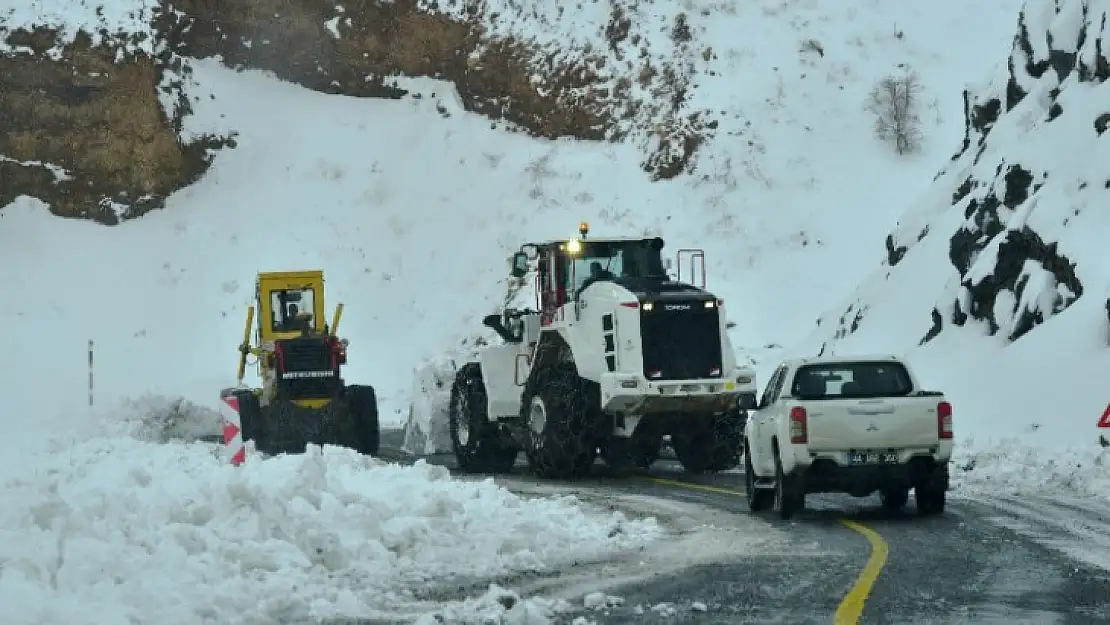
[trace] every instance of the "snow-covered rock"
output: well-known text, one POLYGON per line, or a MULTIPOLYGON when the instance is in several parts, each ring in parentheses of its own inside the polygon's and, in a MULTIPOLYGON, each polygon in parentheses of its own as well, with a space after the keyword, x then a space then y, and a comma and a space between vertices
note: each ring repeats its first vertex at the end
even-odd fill
POLYGON ((828 353, 895 349, 912 353, 929 381, 955 398, 957 428, 984 441, 1015 434, 1058 444, 1095 443, 1093 427, 1108 401, 1101 383, 1088 382, 1110 366, 1107 324, 1110 266, 1106 261, 1105 233, 1110 232, 1110 214, 1104 208, 1110 200, 1110 83, 1110 23, 1110 3, 1105 0, 1033 0, 1022 10, 1008 61, 984 84, 965 92, 966 135, 960 150, 937 176, 932 187, 887 238, 888 260, 854 292, 848 303, 823 318, 810 346, 816 351, 828 353))

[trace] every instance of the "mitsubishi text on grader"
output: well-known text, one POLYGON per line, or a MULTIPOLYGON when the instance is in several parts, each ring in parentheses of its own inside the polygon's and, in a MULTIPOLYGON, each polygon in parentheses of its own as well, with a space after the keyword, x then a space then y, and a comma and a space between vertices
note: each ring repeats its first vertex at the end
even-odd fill
POLYGON ((249 306, 238 368, 238 387, 224 390, 222 395, 237 397, 243 440, 254 440, 256 451, 269 454, 304 452, 306 444, 330 444, 348 447, 364 454, 377 455, 379 448, 380 434, 376 393, 370 385, 346 385, 341 375, 341 367, 346 364, 348 340, 336 336, 344 305, 337 305, 331 325, 325 324, 324 279, 321 271, 259 273, 256 284, 257 326, 257 346, 249 345, 256 307, 249 306), (256 356, 261 389, 244 388, 243 381, 248 356, 256 356))
POLYGON ((483 323, 500 334, 504 344, 488 346, 456 372, 449 407, 449 428, 459 467, 472 472, 501 472, 510 470, 522 448, 536 476, 567 480, 586 474, 599 452, 608 465, 624 468, 647 467, 658 457, 663 437, 669 434, 678 459, 688 472, 724 471, 739 465, 746 411, 754 407, 757 390, 754 369, 737 365, 728 335, 722 300, 704 289, 704 253, 699 250, 679 250, 679 275, 672 281, 662 258, 662 238, 587 238, 588 224, 582 223, 579 237, 525 245, 512 258, 511 274, 518 279, 535 273, 538 310, 506 310, 486 317, 483 323), (682 258, 701 262, 701 286, 680 282, 682 258))

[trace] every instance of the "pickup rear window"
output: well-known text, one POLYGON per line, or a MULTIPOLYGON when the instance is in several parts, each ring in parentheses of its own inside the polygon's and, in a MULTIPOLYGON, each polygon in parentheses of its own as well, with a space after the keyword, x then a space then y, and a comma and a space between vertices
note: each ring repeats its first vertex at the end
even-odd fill
POLYGON ((874 362, 868 361, 806 365, 799 368, 792 383, 791 394, 800 399, 824 399, 904 396, 910 394, 913 390, 909 375, 902 363, 887 361, 874 362))

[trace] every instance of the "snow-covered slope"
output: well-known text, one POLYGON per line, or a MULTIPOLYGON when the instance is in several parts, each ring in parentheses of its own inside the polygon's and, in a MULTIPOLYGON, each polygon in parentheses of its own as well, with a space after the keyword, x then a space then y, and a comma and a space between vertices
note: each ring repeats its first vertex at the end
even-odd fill
POLYGON ((1010 57, 986 83, 971 90, 966 143, 886 241, 892 255, 843 305, 824 318, 809 347, 830 352, 897 349, 910 352, 929 381, 953 397, 961 435, 983 444, 1013 435, 1028 443, 1061 447, 1078 444, 1097 452, 1095 424, 1110 400, 1103 381, 1110 368, 1108 301, 1110 285, 1105 239, 1109 231, 1110 164, 1110 65, 1110 3, 1099 0, 1036 0, 1022 12, 1010 57))
MULTIPOLYGON (((506 255, 524 240, 570 233, 581 218, 593 222, 595 234, 660 233, 675 247, 705 247, 710 261, 710 286, 732 303, 736 345, 754 356, 763 345, 790 343, 882 254, 881 237, 892 225, 904 201, 928 181, 923 176, 958 137, 959 83, 983 71, 971 59, 989 58, 1006 46, 1005 16, 1016 10, 1016 0, 977 3, 972 16, 961 2, 917 5, 886 1, 833 9, 810 2, 724 3, 685 12, 699 69, 688 108, 714 112, 716 132, 699 150, 696 171, 668 182, 651 183, 640 168, 643 152, 638 145, 543 141, 489 128, 488 120, 460 111, 451 86, 431 81, 405 81, 426 97, 392 101, 353 99, 305 91, 256 72, 233 73, 210 61, 194 63, 193 114, 185 119, 185 134, 236 131, 238 148, 222 150, 203 180, 169 198, 166 209, 112 229, 52 219, 33 200, 20 200, 0 212, 0 288, 10 295, 4 309, 4 350, 21 366, 0 381, 6 420, 34 409, 76 414, 85 402, 85 341, 96 339, 96 399, 101 405, 148 389, 210 403, 232 375, 242 317, 256 270, 322 266, 329 279, 329 298, 347 303, 343 332, 353 341, 350 378, 378 385, 388 420, 404 419, 413 367, 479 329, 478 322, 502 297, 506 255), (925 147, 920 153, 903 158, 873 138, 863 103, 874 81, 906 62, 921 72, 927 104, 925 147)), ((528 23, 550 42, 565 37, 606 49, 607 13, 568 13, 528 23)), ((666 50, 679 4, 656 1, 640 29, 640 44, 666 50)), ((37 17, 25 7, 12 18, 96 23, 94 19, 55 14, 37 17)))

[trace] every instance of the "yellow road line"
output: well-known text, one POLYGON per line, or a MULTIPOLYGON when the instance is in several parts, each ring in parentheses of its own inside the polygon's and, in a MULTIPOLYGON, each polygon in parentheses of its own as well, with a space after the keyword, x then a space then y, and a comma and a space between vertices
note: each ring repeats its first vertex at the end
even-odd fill
MULTIPOLYGON (((856 582, 837 608, 834 619, 834 625, 858 625, 865 603, 889 555, 889 547, 883 538, 875 531, 857 522, 842 519, 841 523, 864 536, 870 544, 871 552, 865 565, 856 582)), ((658 484, 735 496, 745 495, 743 491, 662 478, 651 477, 647 480, 658 484)))
POLYGON ((649 481, 663 485, 669 485, 694 490, 699 490, 721 494, 736 496, 744 496, 745 492, 736 490, 682 481, 651 477, 647 478, 649 481))
POLYGON ((861 524, 847 520, 840 520, 843 524, 864 536, 870 544, 871 553, 860 575, 852 588, 837 608, 834 620, 835 625, 856 625, 860 619, 867 599, 881 571, 887 560, 889 549, 884 539, 875 531, 861 524))

